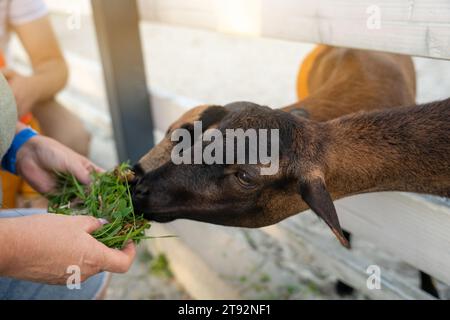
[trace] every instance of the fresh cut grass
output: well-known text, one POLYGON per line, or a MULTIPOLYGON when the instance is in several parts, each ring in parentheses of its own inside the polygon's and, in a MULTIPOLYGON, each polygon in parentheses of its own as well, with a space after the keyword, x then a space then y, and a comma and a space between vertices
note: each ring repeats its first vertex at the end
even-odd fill
POLYGON ((68 215, 87 215, 104 219, 108 222, 92 234, 96 239, 109 247, 121 249, 130 241, 138 243, 143 239, 151 238, 145 235, 145 230, 150 228, 150 223, 140 214, 134 212, 129 183, 133 179, 134 175, 128 164, 124 163, 112 170, 104 173, 92 173, 92 183, 88 186, 81 184, 72 174, 64 174, 58 173, 58 183, 56 191, 47 195, 49 202, 48 207, 48 211, 52 213, 68 215))

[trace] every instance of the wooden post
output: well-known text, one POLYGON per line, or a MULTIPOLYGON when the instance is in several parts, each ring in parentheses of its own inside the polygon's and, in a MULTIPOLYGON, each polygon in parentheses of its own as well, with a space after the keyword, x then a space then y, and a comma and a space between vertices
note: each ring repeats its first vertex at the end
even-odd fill
POLYGON ((139 30, 139 21, 138 8, 135 0, 92 0, 92 5, 98 41, 102 62, 116 145, 119 160, 135 162, 154 145, 150 99, 147 86, 139 30))

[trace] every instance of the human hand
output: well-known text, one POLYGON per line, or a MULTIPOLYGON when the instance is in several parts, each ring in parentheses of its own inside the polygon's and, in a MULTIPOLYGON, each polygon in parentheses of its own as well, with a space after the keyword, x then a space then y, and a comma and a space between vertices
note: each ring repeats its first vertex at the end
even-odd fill
POLYGON ((24 115, 30 112, 35 104, 37 103, 39 94, 37 89, 35 87, 35 83, 33 77, 24 76, 10 69, 3 69, 2 72, 7 80, 14 95, 17 105, 19 118, 24 115))
POLYGON ((116 273, 122 273, 127 272, 131 265, 136 253, 135 245, 131 242, 122 250, 108 248, 89 234, 101 227, 101 223, 98 219, 88 216, 68 216, 52 214, 37 215, 15 218, 5 218, 0 220, 0 275, 25 280, 54 284, 66 284, 67 279, 71 274, 67 273, 69 266, 79 266, 82 281, 102 271, 108 271, 116 273))
POLYGON ((34 189, 41 193, 47 193, 53 190, 56 185, 56 172, 65 172, 73 174, 82 184, 90 184, 90 173, 94 170, 99 172, 104 171, 89 160, 56 141, 50 138, 42 136, 35 136, 29 140, 18 150, 16 158, 16 166, 18 174, 24 178, 34 189))

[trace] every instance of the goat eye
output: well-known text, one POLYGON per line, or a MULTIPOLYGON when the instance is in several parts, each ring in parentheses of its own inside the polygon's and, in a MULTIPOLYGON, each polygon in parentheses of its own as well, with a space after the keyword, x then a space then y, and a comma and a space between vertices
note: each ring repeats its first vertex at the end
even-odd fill
POLYGON ((236 177, 238 181, 242 186, 247 187, 253 187, 254 185, 252 179, 249 174, 243 171, 239 171, 236 173, 236 177))

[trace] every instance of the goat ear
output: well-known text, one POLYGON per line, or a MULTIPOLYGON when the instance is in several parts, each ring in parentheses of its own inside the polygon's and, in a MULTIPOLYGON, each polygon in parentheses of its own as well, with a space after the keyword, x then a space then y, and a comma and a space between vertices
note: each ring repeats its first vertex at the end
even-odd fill
POLYGON ((349 241, 347 239, 344 235, 339 222, 336 210, 331 197, 325 186, 323 179, 319 178, 315 178, 314 180, 300 183, 300 194, 302 198, 308 205, 320 218, 326 222, 342 245, 348 248, 350 247, 349 241))
POLYGON ((228 114, 228 110, 225 108, 221 106, 213 105, 214 106, 210 106, 202 112, 198 120, 202 122, 202 127, 206 129, 213 125, 219 122, 228 114))

